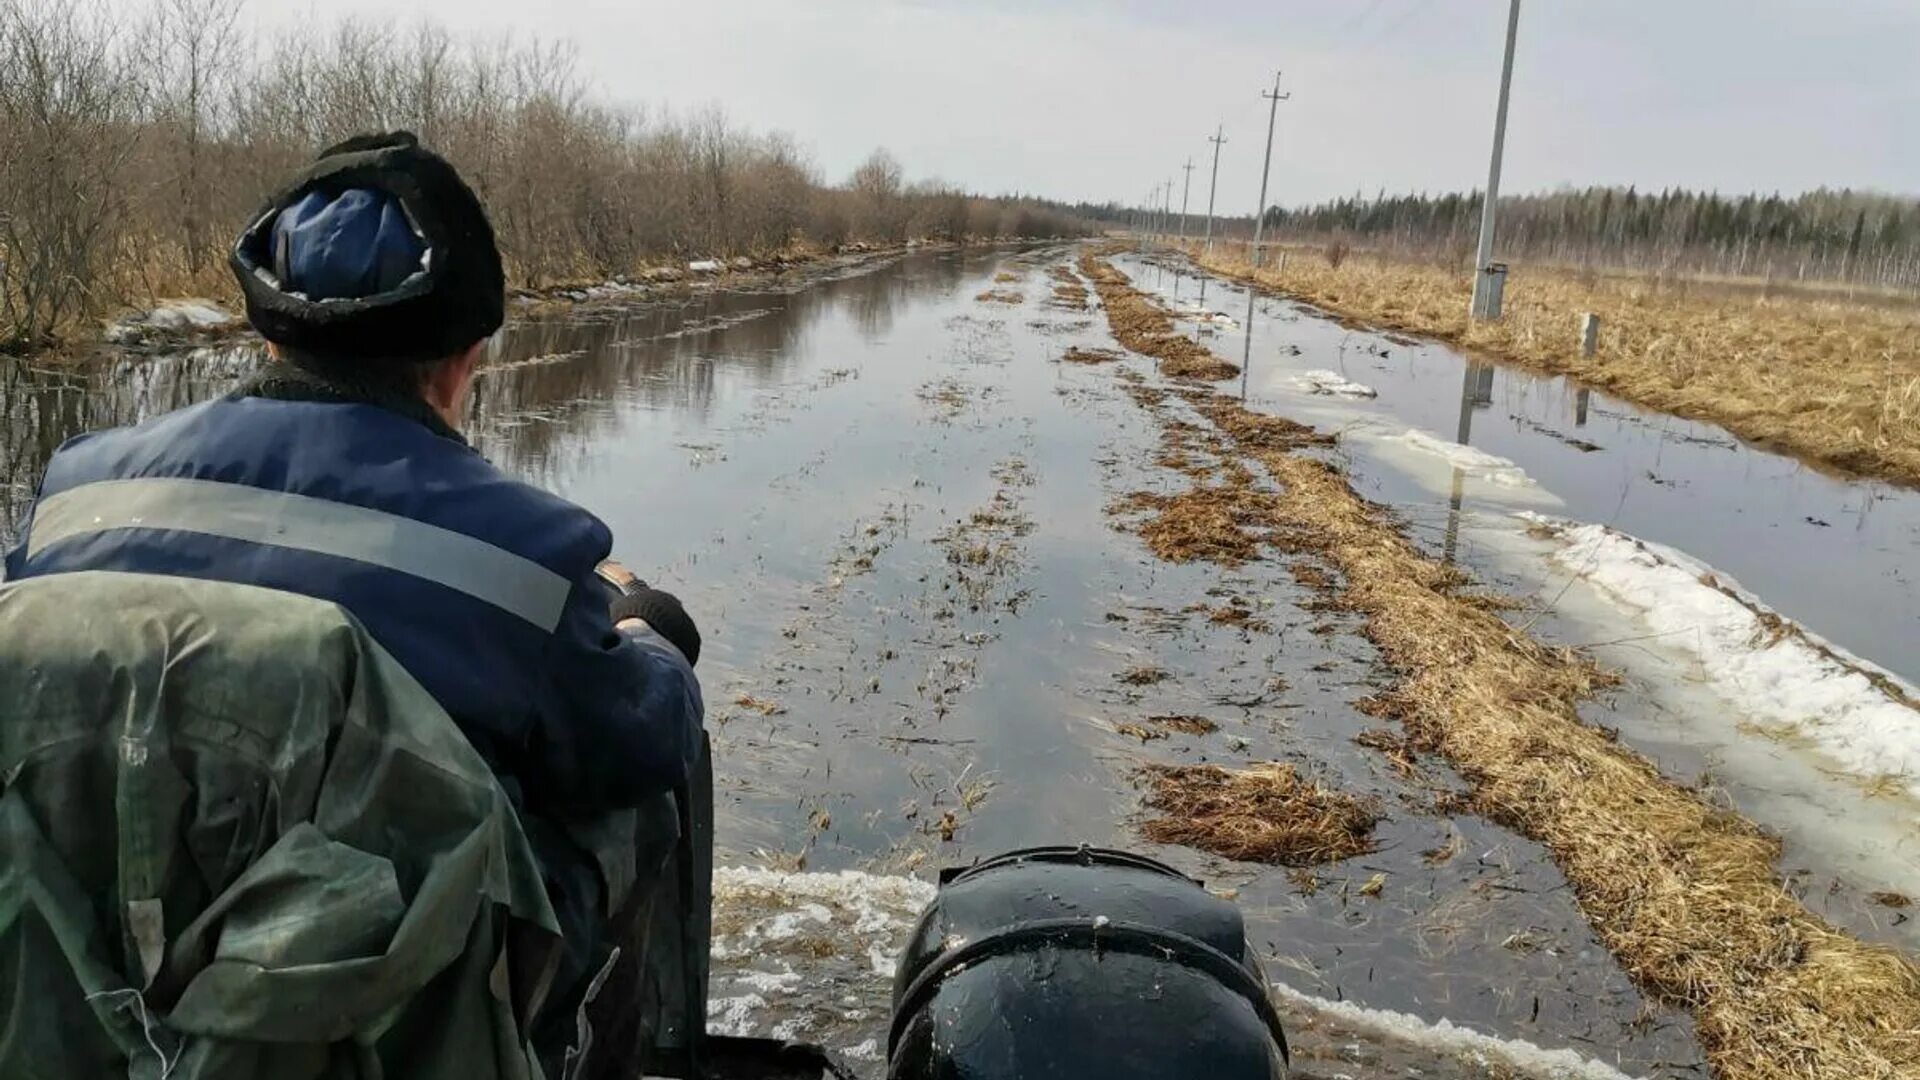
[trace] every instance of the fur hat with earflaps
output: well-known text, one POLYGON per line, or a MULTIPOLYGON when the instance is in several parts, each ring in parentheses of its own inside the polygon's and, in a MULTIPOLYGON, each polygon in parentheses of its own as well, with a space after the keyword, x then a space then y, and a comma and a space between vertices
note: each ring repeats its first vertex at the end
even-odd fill
POLYGON ((229 261, 244 294, 249 321, 267 340, 292 350, 346 362, 397 363, 431 360, 455 354, 495 332, 505 319, 504 274, 493 231, 478 198, 446 160, 420 146, 414 134, 402 132, 358 136, 324 151, 312 166, 271 197, 234 244, 229 261))

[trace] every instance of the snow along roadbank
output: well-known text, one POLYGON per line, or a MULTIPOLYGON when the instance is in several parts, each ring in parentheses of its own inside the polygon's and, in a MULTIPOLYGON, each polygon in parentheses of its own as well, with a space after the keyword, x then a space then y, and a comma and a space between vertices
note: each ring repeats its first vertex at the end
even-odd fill
POLYGON ((1528 512, 1519 515, 1561 541, 1552 560, 1631 612, 1657 636, 1661 645, 1684 652, 1715 691, 1735 707, 1749 725, 1771 736, 1802 739, 1845 770, 1874 785, 1892 783, 1920 798, 1920 690, 1893 674, 1843 650, 1780 616, 1732 579, 1674 549, 1646 542, 1602 525, 1570 522, 1528 512))

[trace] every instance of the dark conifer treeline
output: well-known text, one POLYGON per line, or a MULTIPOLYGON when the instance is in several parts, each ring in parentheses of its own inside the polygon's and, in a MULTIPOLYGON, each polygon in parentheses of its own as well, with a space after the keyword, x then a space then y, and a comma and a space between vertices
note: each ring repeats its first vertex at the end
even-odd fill
MULTIPOLYGON (((1795 196, 1726 195, 1670 189, 1654 194, 1632 188, 1592 187, 1501 198, 1499 222, 1500 252, 1506 256, 1571 264, 1901 287, 1920 286, 1920 200, 1872 193, 1823 189, 1795 196)), ((1473 194, 1353 196, 1299 209, 1269 208, 1265 229, 1280 239, 1343 239, 1364 248, 1469 261, 1478 235, 1481 195, 1473 194)))

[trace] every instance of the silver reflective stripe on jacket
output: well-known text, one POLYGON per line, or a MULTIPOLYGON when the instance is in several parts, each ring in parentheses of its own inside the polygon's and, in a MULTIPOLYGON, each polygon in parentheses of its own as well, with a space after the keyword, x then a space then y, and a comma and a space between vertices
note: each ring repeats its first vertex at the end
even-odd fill
POLYGON ((571 587, 565 578, 532 561, 471 536, 387 512, 314 497, 215 481, 174 478, 148 478, 91 482, 45 498, 35 508, 26 547, 29 558, 62 541, 86 534, 129 528, 173 530, 294 549, 353 560, 427 580, 464 593, 509 612, 549 632, 557 627, 571 587))

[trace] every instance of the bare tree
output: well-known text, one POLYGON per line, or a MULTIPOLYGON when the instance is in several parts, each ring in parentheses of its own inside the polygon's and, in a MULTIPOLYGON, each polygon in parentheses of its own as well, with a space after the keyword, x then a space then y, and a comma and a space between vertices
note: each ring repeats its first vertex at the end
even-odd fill
POLYGON ((178 241, 190 276, 198 276, 208 261, 215 174, 208 166, 208 143, 219 121, 216 111, 230 82, 238 41, 236 24, 243 0, 159 0, 145 37, 154 69, 147 74, 155 123, 164 142, 163 167, 171 182, 160 185, 177 213, 178 241))
POLYGON ((86 307, 115 254, 125 197, 120 183, 132 142, 125 137, 135 115, 137 84, 106 16, 70 0, 18 0, 0 7, 0 348, 17 349, 41 346, 86 307))
POLYGON ((901 239, 905 224, 901 203, 903 171, 898 161, 885 148, 878 148, 853 172, 848 185, 856 197, 859 207, 856 229, 865 238, 883 241, 901 239))

